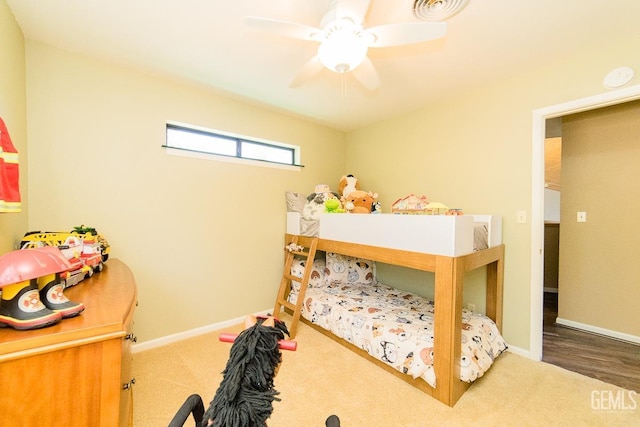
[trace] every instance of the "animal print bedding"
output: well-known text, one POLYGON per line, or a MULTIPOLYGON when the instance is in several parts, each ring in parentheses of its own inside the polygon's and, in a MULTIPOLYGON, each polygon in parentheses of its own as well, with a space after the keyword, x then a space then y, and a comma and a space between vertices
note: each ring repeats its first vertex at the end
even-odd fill
MULTIPOLYGON (((420 377, 433 387, 437 385, 433 366, 434 354, 434 303, 425 298, 408 292, 403 292, 378 282, 370 283, 351 283, 336 281, 323 281, 307 289, 302 311, 302 316, 365 351, 399 371, 416 378, 420 377)), ((489 368, 493 362, 507 347, 494 322, 484 315, 463 310, 462 321, 462 347, 460 380, 471 382, 482 376, 489 368)), ((297 293, 293 292, 288 299, 294 304, 297 299, 297 293)))

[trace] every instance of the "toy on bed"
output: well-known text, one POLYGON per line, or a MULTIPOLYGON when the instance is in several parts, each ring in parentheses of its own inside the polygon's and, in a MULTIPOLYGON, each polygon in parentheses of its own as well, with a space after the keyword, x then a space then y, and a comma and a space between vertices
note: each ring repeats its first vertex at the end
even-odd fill
POLYGON ((427 197, 424 195, 420 196, 420 197, 412 193, 408 195, 393 202, 391 209, 393 214, 408 214, 412 215, 421 214, 427 214, 427 206, 429 203, 427 197))
POLYGON ((354 175, 350 174, 348 175, 343 175, 340 180, 338 185, 340 197, 345 197, 353 191, 359 190, 360 186, 357 179, 354 175))
POLYGON ((427 213, 431 215, 444 215, 448 212, 449 208, 444 204, 440 202, 432 202, 427 205, 427 213))
POLYGON ((325 213, 343 213, 347 211, 343 208, 343 206, 341 200, 336 198, 330 198, 324 202, 325 209, 325 213))
POLYGON ((325 202, 330 199, 339 199, 340 197, 337 193, 331 191, 328 185, 324 184, 319 184, 315 186, 315 191, 307 196, 305 204, 302 211, 303 218, 307 220, 317 220, 322 213, 325 213, 325 202))
POLYGON ((377 202, 378 194, 373 192, 360 190, 360 186, 357 178, 352 174, 341 176, 338 187, 339 187, 340 200, 344 208, 347 213, 370 213, 374 212, 378 213, 382 210, 380 204, 377 202))
POLYGON ((357 190, 350 192, 347 196, 343 197, 343 201, 345 209, 348 213, 371 213, 373 210, 373 206, 376 201, 379 195, 370 191, 368 192, 361 190, 357 190))

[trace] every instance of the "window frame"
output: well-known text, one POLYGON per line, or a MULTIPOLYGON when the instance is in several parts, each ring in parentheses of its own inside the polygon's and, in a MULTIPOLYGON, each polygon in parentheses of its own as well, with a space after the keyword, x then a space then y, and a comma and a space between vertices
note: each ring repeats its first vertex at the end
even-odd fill
POLYGON ((213 160, 232 162, 262 166, 280 168, 291 168, 298 169, 305 166, 300 163, 301 151, 300 146, 257 138, 216 130, 175 122, 167 121, 165 128, 165 143, 161 146, 166 149, 168 154, 189 157, 203 158, 213 160), (212 143, 216 140, 223 141, 231 141, 235 143, 235 154, 233 155, 203 150, 181 147, 176 144, 170 146, 169 137, 170 130, 195 134, 211 138, 212 143), (277 150, 291 153, 292 163, 288 163, 254 157, 244 156, 242 147, 244 143, 251 145, 267 147, 271 147, 277 150))

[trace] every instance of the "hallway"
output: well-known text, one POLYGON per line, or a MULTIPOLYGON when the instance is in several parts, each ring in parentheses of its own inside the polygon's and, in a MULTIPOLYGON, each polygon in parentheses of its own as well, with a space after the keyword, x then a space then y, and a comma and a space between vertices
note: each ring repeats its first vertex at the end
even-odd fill
POLYGON ((543 355, 543 361, 591 377, 628 389, 640 392, 640 345, 630 343, 609 338, 599 335, 561 326, 555 324, 558 306, 557 294, 544 292, 543 355))

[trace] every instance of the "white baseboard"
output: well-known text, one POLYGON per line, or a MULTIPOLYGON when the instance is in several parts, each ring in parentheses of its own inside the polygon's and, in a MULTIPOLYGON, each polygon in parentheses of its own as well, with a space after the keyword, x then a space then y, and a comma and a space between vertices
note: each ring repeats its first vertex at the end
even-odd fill
POLYGON ((640 337, 629 334, 624 333, 582 323, 569 320, 558 317, 556 319, 556 323, 560 325, 588 332, 613 338, 624 341, 630 342, 636 344, 640 344, 640 337))
POLYGON ((531 359, 531 354, 529 350, 526 350, 519 347, 513 346, 509 344, 508 345, 507 351, 512 353, 526 358, 531 359))
MULTIPOLYGON (((138 343, 132 345, 132 353, 135 353, 160 347, 177 342, 190 338, 226 328, 232 326, 237 325, 243 322, 246 316, 242 316, 237 318, 216 323, 178 333, 155 339, 138 343)), ((271 309, 256 313, 253 315, 265 315, 273 311, 271 309)))
MULTIPOLYGON (((138 343, 132 345, 132 352, 135 353, 160 347, 177 342, 190 338, 237 325, 247 317, 243 316, 237 318, 197 328, 144 342, 138 343)), ((531 358, 530 350, 526 350, 519 347, 508 344, 507 351, 526 358, 531 358)), ((253 315, 266 315, 272 312, 272 309, 268 309, 253 315)))

